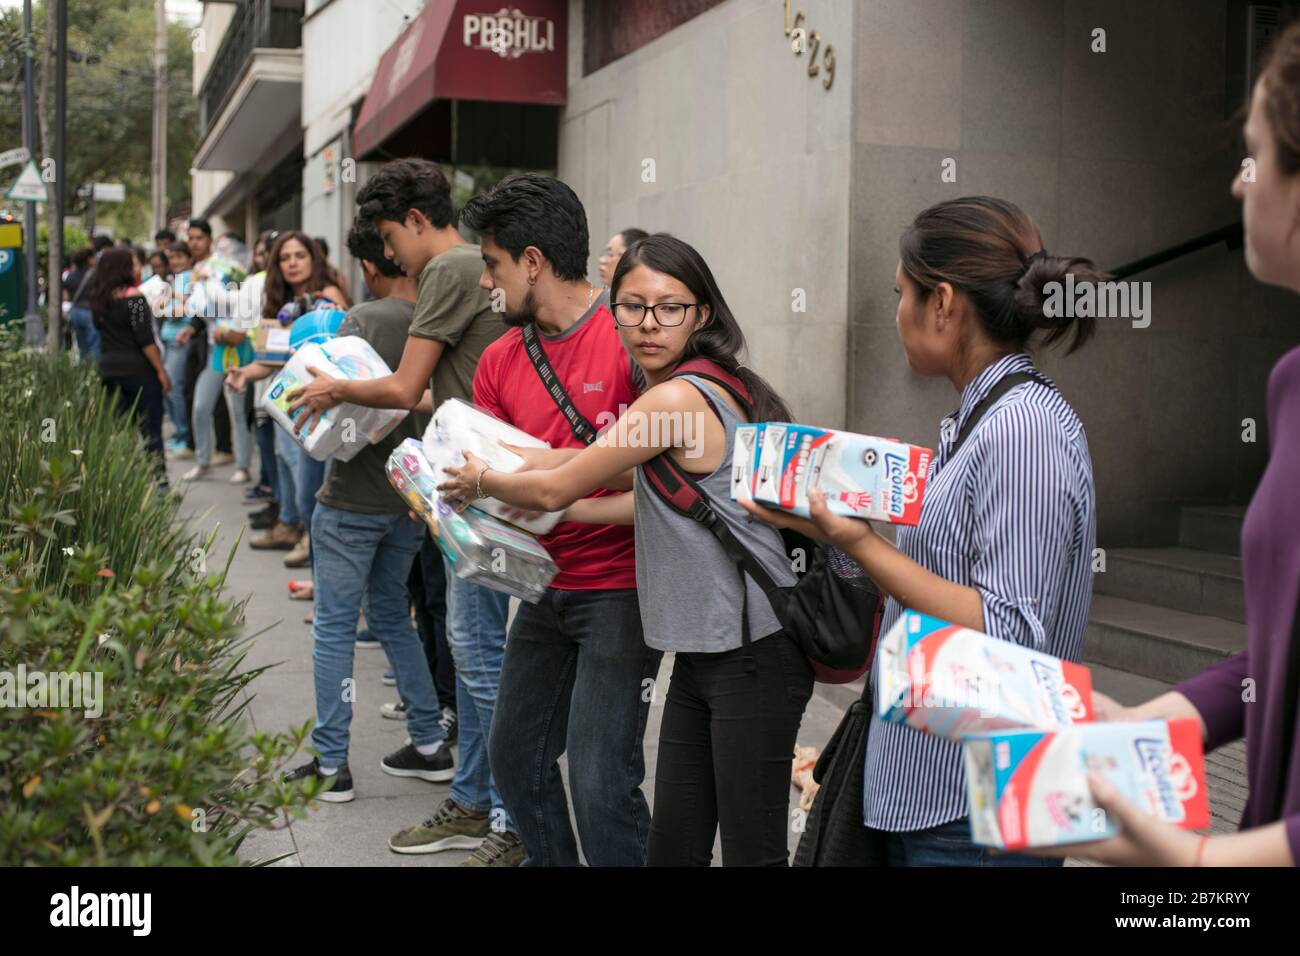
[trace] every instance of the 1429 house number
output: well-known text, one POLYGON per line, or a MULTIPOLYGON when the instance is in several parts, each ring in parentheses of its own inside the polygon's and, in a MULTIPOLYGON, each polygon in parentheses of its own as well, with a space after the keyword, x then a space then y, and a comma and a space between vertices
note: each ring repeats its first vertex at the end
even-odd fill
POLYGON ((835 71, 835 53, 833 45, 828 43, 822 48, 822 39, 818 31, 806 29, 803 25, 806 16, 802 11, 792 12, 792 0, 784 0, 784 25, 785 35, 791 38, 791 50, 797 56, 802 56, 804 52, 809 52, 808 76, 815 77, 824 72, 822 83, 824 89, 829 90, 833 83, 835 71), (821 63, 818 62, 819 51, 821 55, 821 63))

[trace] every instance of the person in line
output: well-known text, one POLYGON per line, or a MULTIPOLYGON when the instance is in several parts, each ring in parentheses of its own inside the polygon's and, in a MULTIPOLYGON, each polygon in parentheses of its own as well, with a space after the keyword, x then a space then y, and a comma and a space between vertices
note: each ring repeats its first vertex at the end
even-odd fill
MULTIPOLYGON (((752 514, 827 542, 852 557, 890 598, 882 615, 882 634, 911 609, 1070 661, 1079 661, 1092 593, 1091 559, 1095 541, 1095 495, 1091 462, 1083 425, 1061 393, 1037 370, 1027 349, 1040 330, 1047 346, 1068 340, 1071 353, 1086 341, 1095 327, 1091 318, 1044 314, 1045 286, 1073 273, 1077 284, 1101 280, 1089 260, 1047 254, 1037 226, 1021 209, 1006 200, 976 196, 944 201, 920 213, 902 235, 895 284, 899 301, 896 320, 907 363, 920 376, 948 378, 961 402, 942 428, 919 525, 899 528, 896 546, 877 534, 867 521, 831 514, 819 493, 811 495, 812 521, 747 503, 752 514), (961 433, 975 410, 1007 376, 1024 375, 992 403, 966 436, 961 433)), ((1042 866, 1052 862, 1022 854, 995 854, 971 843, 961 745, 872 717, 865 756, 865 825, 885 832, 888 865, 1042 866)))
MULTIPOLYGON (((480 283, 482 260, 480 247, 465 241, 456 228, 450 185, 438 165, 421 159, 403 159, 386 164, 358 193, 359 216, 373 222, 384 242, 386 255, 410 277, 419 277, 419 296, 405 348, 393 374, 370 381, 341 381, 320 375, 294 397, 292 408, 307 408, 314 417, 343 400, 368 407, 432 409, 433 405, 451 399, 472 400, 476 369, 485 350, 505 333, 506 327, 480 283)), ((460 765, 450 793, 426 820, 391 837, 388 847, 399 854, 431 853, 454 848, 475 848, 468 866, 516 866, 524 860, 523 846, 496 786, 488 757, 488 742, 497 700, 508 613, 508 596, 460 578, 429 542, 424 547, 428 559, 444 561, 447 637, 455 667, 460 765)))
POLYGON ((89 303, 101 341, 99 375, 123 414, 133 412, 149 451, 154 455, 161 485, 167 487, 162 442, 163 399, 172 388, 155 334, 153 315, 147 301, 137 288, 140 278, 138 263, 129 248, 106 249, 100 256, 91 285, 89 303))
MULTIPOLYGON (((649 805, 641 788, 645 772, 643 743, 650 693, 663 654, 645 645, 639 608, 632 528, 625 525, 562 522, 540 539, 560 569, 541 601, 519 607, 506 642, 489 747, 490 763, 502 797, 527 851, 527 866, 577 866, 581 860, 557 759, 568 753, 569 787, 583 856, 592 866, 644 866, 650 827, 649 805)), ((558 448, 583 448, 528 355, 523 332, 533 335, 578 413, 590 423, 613 418, 637 399, 638 385, 632 363, 619 338, 606 293, 586 280, 589 245, 586 212, 575 193, 561 181, 537 174, 511 176, 465 205, 461 223, 480 234, 483 269, 479 285, 503 303, 509 331, 485 350, 474 377, 474 401, 496 417, 558 448)), ((617 492, 600 488, 591 494, 600 498, 617 492)))
MULTIPOLYGON (((283 310, 296 318, 323 304, 347 309, 348 299, 339 288, 328 281, 324 259, 314 241, 304 233, 295 230, 280 233, 269 254, 261 308, 261 317, 275 319, 283 310)), ((277 503, 274 524, 263 534, 249 541, 252 548, 305 552, 309 556, 309 529, 305 524, 324 476, 322 463, 309 458, 289 433, 276 426, 274 437, 277 466, 277 503), (310 462, 304 469, 303 458, 310 462)), ((278 370, 277 366, 254 362, 229 377, 230 386, 241 391, 249 384, 268 378, 278 370)))
MULTIPOLYGON (((235 265, 215 256, 211 224, 205 218, 194 218, 187 223, 186 242, 192 254, 191 274, 187 294, 187 313, 190 317, 190 327, 178 333, 178 342, 187 343, 196 335, 200 336, 189 351, 186 367, 186 405, 191 411, 188 449, 197 452, 196 437, 199 431, 193 415, 195 390, 204 370, 211 362, 209 339, 204 312, 217 313, 224 307, 228 308, 227 282, 241 280, 244 272, 235 265)), ((209 463, 213 468, 234 462, 230 416, 226 402, 216 402, 212 418, 216 446, 209 463)))
MULTIPOLYGON (((357 627, 364 601, 369 634, 381 642, 393 668, 399 692, 407 703, 406 718, 411 742, 380 760, 384 773, 434 782, 450 781, 454 775, 454 760, 440 723, 442 715, 422 645, 410 622, 408 578, 425 532, 424 523, 408 520, 406 502, 387 485, 386 464, 389 454, 405 438, 419 438, 427 425, 427 417, 412 413, 381 441, 361 449, 349 462, 331 461, 312 520, 316 598, 312 637, 317 719, 312 741, 320 756, 285 775, 287 780, 319 777, 326 788, 320 798, 342 803, 355 797, 347 760, 352 706, 348 686, 352 680, 357 627)), ((417 285, 385 258, 382 241, 369 221, 358 219, 348 235, 348 251, 361 262, 367 287, 376 298, 351 308, 337 334, 358 336, 370 343, 387 364, 399 361, 414 310, 417 285)))
POLYGON ((98 364, 100 356, 100 339, 89 304, 89 296, 95 270, 92 251, 88 248, 75 252, 72 261, 72 267, 63 282, 65 298, 70 304, 68 315, 70 324, 74 334, 80 359, 98 364))
POLYGON ((163 228, 154 233, 154 241, 155 249, 167 256, 170 252, 172 245, 176 243, 177 239, 175 232, 168 228, 163 228))
POLYGON ((568 520, 635 525, 637 589, 645 643, 655 651, 676 653, 660 733, 648 863, 663 866, 709 866, 720 827, 724 866, 787 865, 790 756, 813 683, 812 669, 799 645, 783 629, 760 586, 738 568, 709 529, 673 509, 643 487, 645 463, 665 452, 692 474, 715 513, 779 586, 793 586, 797 580, 777 530, 752 520, 730 496, 730 470, 736 425, 748 421, 747 409, 726 390, 697 375, 672 376, 684 360, 705 359, 738 378, 749 392, 757 421, 790 421, 788 406, 760 376, 739 364, 746 340, 707 264, 694 248, 673 236, 658 234, 634 243, 622 257, 609 293, 624 348, 644 374, 648 388, 606 433, 558 467, 502 475, 472 455, 440 489, 451 498, 468 501, 483 494, 523 508, 565 511, 568 520), (585 499, 592 490, 615 483, 628 469, 637 469, 634 494, 585 499), (650 426, 656 421, 700 421, 701 432, 650 426))
POLYGON ((598 266, 600 281, 606 288, 611 286, 614 273, 622 256, 630 246, 648 235, 645 230, 633 227, 616 234, 609 239, 598 259, 598 266))
POLYGON ((165 445, 166 456, 173 459, 193 457, 188 447, 190 440, 190 411, 186 405, 186 370, 189 352, 193 345, 188 339, 184 342, 179 341, 180 333, 191 321, 185 316, 184 304, 191 275, 192 259, 187 243, 180 241, 171 244, 167 253, 169 280, 172 290, 171 301, 160 323, 159 333, 164 349, 164 360, 173 388, 166 402, 166 409, 174 427, 173 437, 165 445))
MULTIPOLYGON (((1124 707, 1096 691, 1093 698, 1099 720, 1197 719, 1207 752, 1245 736, 1249 793, 1237 833, 1200 835, 1157 820, 1125 798, 1106 780, 1095 775, 1089 780, 1097 803, 1121 825, 1120 834, 1107 840, 1070 846, 1068 855, 1116 865, 1153 866, 1300 866, 1300 716, 1295 705, 1300 677, 1300 510, 1295 493, 1300 484, 1300 348, 1280 357, 1269 377, 1267 394, 1270 458, 1243 521, 1241 548, 1248 648, 1137 707, 1124 707), (1253 698, 1243 696, 1247 684, 1257 688, 1253 698)), ((1245 126, 1246 149, 1254 164, 1254 178, 1248 181, 1241 170, 1232 182, 1232 194, 1242 203, 1246 265, 1256 280, 1300 293, 1300 254, 1293 227, 1300 210, 1300 24, 1292 24, 1274 41, 1255 84, 1245 126)))

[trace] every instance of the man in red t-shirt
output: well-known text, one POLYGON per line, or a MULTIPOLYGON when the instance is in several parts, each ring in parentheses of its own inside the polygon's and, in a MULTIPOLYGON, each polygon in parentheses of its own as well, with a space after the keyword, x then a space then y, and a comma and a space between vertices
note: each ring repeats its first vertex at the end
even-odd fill
MULTIPOLYGON (((541 539, 560 569, 542 601, 520 607, 507 639, 489 745, 490 766, 504 803, 528 851, 527 865, 580 865, 557 758, 567 751, 574 813, 586 862, 595 866, 644 866, 650 814, 641 786, 644 776, 643 738, 652 684, 662 655, 643 643, 636 587, 632 526, 562 523, 541 539)), ((480 283, 503 309, 509 330, 483 351, 473 380, 474 401, 503 420, 559 448, 584 447, 528 356, 521 330, 530 324, 558 381, 585 422, 598 429, 613 422, 639 394, 634 367, 619 338, 605 293, 586 280, 589 240, 585 212, 575 193, 562 182, 533 173, 507 178, 494 189, 470 200, 461 213, 461 223, 480 233, 485 269, 480 283)), ((593 497, 627 490, 597 490, 593 497)))

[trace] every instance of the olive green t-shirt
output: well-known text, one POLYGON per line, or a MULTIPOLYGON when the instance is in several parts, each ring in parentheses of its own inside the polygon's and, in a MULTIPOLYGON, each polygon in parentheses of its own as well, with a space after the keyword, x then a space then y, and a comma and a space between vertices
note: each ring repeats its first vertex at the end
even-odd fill
MULTIPOLYGON (((324 480, 316 496, 318 501, 334 508, 367 514, 404 514, 410 507, 388 482, 386 464, 390 452, 405 438, 420 438, 428 424, 428 416, 410 413, 386 436, 377 443, 363 448, 349 461, 331 460, 324 480)), ((400 364, 414 307, 410 300, 391 297, 364 302, 352 307, 338 330, 338 336, 359 336, 369 343, 392 370, 400 364)))
POLYGON ((488 293, 478 286, 484 268, 478 244, 464 243, 453 247, 429 261, 420 273, 417 301, 409 332, 411 336, 441 342, 444 348, 433 374, 431 384, 434 410, 446 399, 457 398, 472 403, 472 384, 478 361, 485 348, 508 330, 500 315, 492 310, 488 293))

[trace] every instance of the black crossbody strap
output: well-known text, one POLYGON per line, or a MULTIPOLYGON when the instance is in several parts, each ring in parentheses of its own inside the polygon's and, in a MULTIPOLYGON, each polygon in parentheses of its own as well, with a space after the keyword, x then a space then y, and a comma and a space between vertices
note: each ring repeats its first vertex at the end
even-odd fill
POLYGON ((585 445, 589 445, 597 439, 598 433, 581 413, 577 410, 546 356, 532 322, 521 326, 521 333, 528 356, 545 388, 568 422, 574 436, 585 445))
POLYGON ((1009 374, 1000 379, 981 402, 973 409, 948 453, 947 460, 951 461, 983 415, 1004 395, 1013 388, 1026 382, 1036 382, 1050 388, 1053 387, 1049 381, 1036 372, 1022 371, 1009 374))

